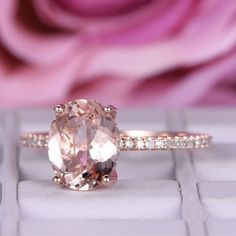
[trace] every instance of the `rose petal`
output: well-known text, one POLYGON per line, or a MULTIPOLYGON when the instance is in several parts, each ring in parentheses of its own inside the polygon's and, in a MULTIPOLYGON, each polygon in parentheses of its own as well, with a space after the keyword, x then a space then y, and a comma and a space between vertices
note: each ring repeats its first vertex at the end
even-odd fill
POLYGON ((18 69, 17 73, 4 74, 6 75, 2 78, 0 78, 0 85, 1 89, 0 98, 0 107, 11 107, 34 106, 32 105, 39 106, 46 105, 55 103, 56 101, 65 100, 68 92, 75 79, 80 73, 84 66, 86 67, 85 62, 81 63, 81 59, 78 55, 68 60, 63 62, 63 64, 58 64, 54 66, 42 68, 40 67, 31 67, 18 69))
POLYGON ((39 16, 44 22, 65 28, 80 30, 82 37, 86 37, 86 40, 98 42, 119 42, 117 43, 140 42, 143 40, 149 40, 158 38, 158 37, 170 32, 173 28, 178 28, 180 23, 183 23, 183 19, 188 15, 191 8, 195 2, 194 0, 179 0, 174 2, 165 0, 159 1, 153 1, 149 2, 141 8, 135 9, 128 14, 124 14, 107 17, 89 17, 71 14, 68 10, 64 9, 54 1, 44 0, 39 1, 35 0, 34 2, 36 10, 39 16))
MULTIPOLYGON (((180 79, 176 80, 176 74, 173 74, 172 81, 171 77, 163 84, 159 83, 159 79, 154 79, 150 86, 145 86, 144 84, 137 89, 131 93, 129 104, 135 103, 140 105, 145 104, 157 104, 164 107, 174 107, 187 106, 197 104, 203 104, 205 103, 202 98, 211 96, 211 92, 218 84, 227 83, 228 80, 231 80, 231 75, 236 73, 235 61, 236 59, 236 52, 231 55, 220 60, 195 70, 191 73, 184 76, 180 79)), ((223 99, 222 103, 225 101, 223 99)))
POLYGON ((86 16, 102 16, 100 17, 109 16, 113 16, 119 14, 126 13, 130 11, 135 10, 140 7, 150 2, 150 0, 127 0, 111 1, 103 0, 105 1, 97 0, 89 0, 91 1, 83 0, 53 0, 59 4, 61 4, 64 8, 72 13, 79 15, 86 16))
POLYGON ((94 78, 88 82, 84 81, 83 83, 74 84, 74 88, 71 92, 69 96, 69 100, 72 100, 79 97, 90 99, 93 99, 99 101, 104 104, 113 104, 116 106, 124 105, 128 103, 128 97, 130 92, 136 87, 136 83, 131 80, 127 80, 126 78, 121 78, 114 76, 105 75, 97 78, 94 78))
POLYGON ((55 35, 51 36, 38 33, 29 30, 18 22, 16 18, 15 13, 17 5, 16 0, 2 0, 2 6, 0 9, 0 20, 1 36, 1 40, 5 47, 14 54, 18 57, 30 63, 37 64, 42 66, 46 66, 51 65, 60 61, 68 54, 74 51, 79 43, 78 37, 75 35, 55 35))
POLYGON ((217 86, 217 87, 213 89, 207 94, 198 101, 196 105, 207 106, 214 106, 212 105, 219 106, 232 106, 236 104, 236 101, 235 90, 233 90, 229 88, 228 89, 223 87, 224 86, 217 86))

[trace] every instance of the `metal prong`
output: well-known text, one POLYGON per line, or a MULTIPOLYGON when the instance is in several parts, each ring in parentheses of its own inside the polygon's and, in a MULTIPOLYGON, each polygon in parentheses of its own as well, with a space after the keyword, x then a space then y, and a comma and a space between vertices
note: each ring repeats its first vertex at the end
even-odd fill
POLYGON ((64 114, 65 109, 65 105, 63 104, 58 104, 58 105, 54 107, 54 111, 56 116, 62 116, 60 115, 64 114))
POLYGON ((105 185, 109 185, 111 180, 109 175, 104 175, 102 178, 102 184, 105 185))
POLYGON ((103 109, 107 115, 112 116, 110 117, 115 118, 117 113, 117 109, 113 106, 111 105, 107 105, 109 106, 105 106, 103 109))
POLYGON ((52 179, 53 182, 57 184, 61 184, 61 178, 57 177, 59 176, 54 176, 52 179))
POLYGON ((102 185, 105 186, 109 186, 115 183, 116 182, 118 177, 117 178, 117 174, 116 170, 111 170, 113 171, 109 174, 106 174, 102 176, 101 181, 102 185))

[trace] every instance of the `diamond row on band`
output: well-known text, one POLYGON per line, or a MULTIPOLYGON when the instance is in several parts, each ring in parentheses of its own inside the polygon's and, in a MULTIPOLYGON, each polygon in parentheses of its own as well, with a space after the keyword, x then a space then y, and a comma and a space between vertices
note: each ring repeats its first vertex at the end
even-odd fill
POLYGON ((46 148, 48 145, 48 135, 44 134, 36 133, 25 133, 21 138, 22 143, 24 146, 36 148, 46 148))
POLYGON ((119 144, 120 150, 167 150, 184 149, 201 148, 205 148, 209 147, 211 139, 208 135, 196 135, 192 136, 182 136, 164 137, 160 136, 152 137, 121 137, 120 140, 119 144))
MULTIPOLYGON (((134 150, 167 150, 184 149, 201 148, 205 148, 209 147, 211 140, 210 136, 206 135, 191 135, 181 136, 175 135, 177 136, 166 137, 162 136, 146 137, 133 137, 123 136, 119 138, 118 146, 120 150, 124 151, 126 150, 130 151, 134 150)), ((48 135, 44 134, 34 133, 28 133, 21 136, 22 144, 25 146, 29 147, 42 148, 46 148, 48 145, 48 135)))

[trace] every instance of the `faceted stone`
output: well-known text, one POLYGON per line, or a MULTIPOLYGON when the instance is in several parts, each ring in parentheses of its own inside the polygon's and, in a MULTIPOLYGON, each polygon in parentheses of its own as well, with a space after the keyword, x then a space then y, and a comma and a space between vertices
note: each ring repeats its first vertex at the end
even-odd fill
POLYGON ((156 145, 158 149, 161 149, 166 147, 166 141, 162 139, 157 139, 156 141, 156 145))
POLYGON ((154 149, 155 146, 155 142, 153 138, 152 137, 148 137, 150 138, 147 138, 145 144, 146 142, 146 147, 149 149, 154 149))
POLYGON ((125 142, 125 144, 126 148, 130 149, 134 148, 134 141, 131 139, 127 139, 125 142))
POLYGON ((180 148, 180 141, 175 139, 171 139, 173 140, 169 140, 167 143, 168 147, 173 149, 180 148))
POLYGON ((136 143, 137 148, 140 149, 144 149, 145 148, 145 144, 143 139, 141 138, 137 138, 136 143))
POLYGON ((125 144, 125 140, 124 139, 120 139, 119 143, 119 147, 120 149, 124 149, 126 147, 125 144))
POLYGON ((108 176, 112 173, 115 177, 115 167, 118 154, 118 138, 119 132, 113 115, 106 111, 101 104, 97 102, 80 99, 66 104, 64 112, 57 117, 52 123, 49 133, 48 149, 49 157, 52 167, 56 175, 61 179, 61 183, 67 187, 76 190, 90 190, 102 185, 102 179, 104 175, 108 176))
POLYGON ((196 139, 194 142, 194 143, 196 147, 200 147, 202 143, 201 140, 202 139, 196 139))
POLYGON ((185 141, 185 148, 193 148, 194 146, 194 140, 189 138, 189 139, 185 141))

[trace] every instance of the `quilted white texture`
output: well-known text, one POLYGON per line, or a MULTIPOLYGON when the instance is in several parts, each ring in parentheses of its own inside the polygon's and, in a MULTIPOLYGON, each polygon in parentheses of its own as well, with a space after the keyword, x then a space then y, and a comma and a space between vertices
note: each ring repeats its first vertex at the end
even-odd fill
POLYGON ((42 218, 87 219, 175 219, 180 217, 181 203, 181 197, 178 190, 178 186, 176 182, 172 181, 140 180, 120 180, 114 187, 105 189, 100 189, 96 191, 86 192, 78 192, 61 188, 48 181, 24 181, 19 184, 19 191, 18 195, 21 214, 24 218, 42 218))
POLYGON ((21 131, 32 131, 47 130, 53 116, 50 111, 32 110, 17 113, 0 111, 0 169, 2 189, 2 196, 0 208, 1 218, 1 235, 46 235, 112 235, 119 235, 204 236, 227 236, 236 235, 236 153, 236 111, 232 109, 207 109, 180 111, 155 111, 155 109, 139 110, 129 110, 119 111, 118 120, 120 129, 140 129, 144 128, 159 130, 185 130, 211 133, 214 137, 215 145, 207 150, 197 150, 190 152, 122 152, 119 158, 117 168, 119 176, 119 182, 114 186, 107 189, 83 193, 66 190, 55 185, 50 180, 53 175, 48 160, 46 150, 29 150, 19 147, 19 135, 21 131))

